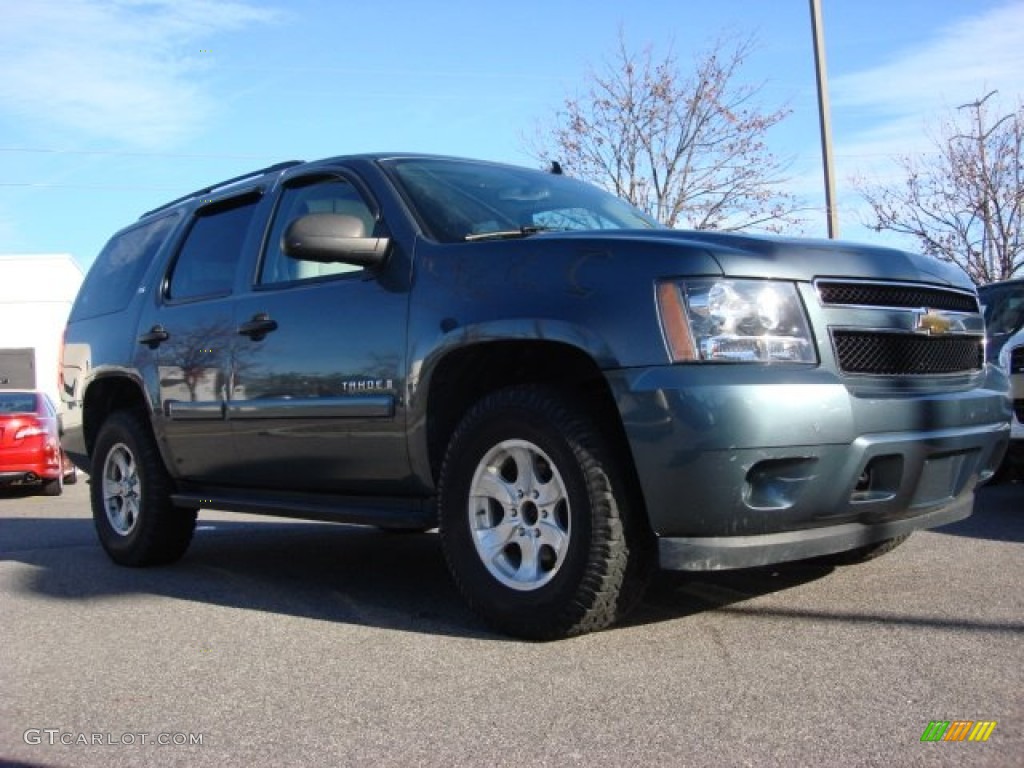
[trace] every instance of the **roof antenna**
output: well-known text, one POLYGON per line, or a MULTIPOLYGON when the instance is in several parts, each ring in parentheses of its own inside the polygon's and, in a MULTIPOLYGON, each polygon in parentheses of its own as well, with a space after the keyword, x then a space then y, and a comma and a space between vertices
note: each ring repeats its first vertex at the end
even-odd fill
POLYGON ((563 170, 560 164, 557 160, 552 160, 549 172, 555 175, 563 175, 563 170))

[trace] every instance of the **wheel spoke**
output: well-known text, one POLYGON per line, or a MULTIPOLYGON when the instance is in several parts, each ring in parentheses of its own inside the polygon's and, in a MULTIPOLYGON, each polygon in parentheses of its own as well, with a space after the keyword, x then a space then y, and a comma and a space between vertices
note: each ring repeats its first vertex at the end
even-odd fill
POLYGON ((127 459, 122 452, 117 452, 111 458, 110 467, 111 471, 108 473, 112 481, 123 483, 129 474, 129 468, 127 459))
POLYGON ((560 482, 553 478, 545 483, 537 484, 534 489, 538 495, 535 498, 535 503, 539 508, 551 511, 557 504, 565 498, 565 492, 560 482))
POLYGON ((507 449, 507 454, 515 463, 517 474, 515 485, 516 489, 527 495, 531 492, 536 482, 533 453, 526 445, 516 445, 507 449))
POLYGON ((132 490, 138 478, 134 458, 133 456, 129 455, 125 457, 122 479, 128 490, 132 490))
POLYGON ((124 500, 124 504, 122 510, 125 528, 129 529, 133 527, 138 517, 138 501, 136 497, 132 496, 124 500))
POLYGON ((500 475, 496 467, 490 466, 475 484, 471 496, 474 499, 486 498, 495 500, 505 508, 509 508, 517 502, 515 490, 513 486, 505 481, 500 475))
POLYGON ((536 527, 540 537, 536 539, 538 546, 546 545, 552 548, 557 555, 557 559, 560 563, 565 552, 568 546, 569 540, 568 532, 561 529, 558 524, 549 518, 543 521, 536 527))
POLYGON ((539 546, 532 534, 522 538, 519 547, 521 554, 521 559, 515 574, 516 580, 525 585, 535 585, 545 575, 541 568, 539 556, 539 546))
POLYGON ((475 530, 474 534, 478 548, 485 562, 494 562, 499 559, 509 542, 515 537, 518 527, 513 521, 506 518, 493 527, 475 530))

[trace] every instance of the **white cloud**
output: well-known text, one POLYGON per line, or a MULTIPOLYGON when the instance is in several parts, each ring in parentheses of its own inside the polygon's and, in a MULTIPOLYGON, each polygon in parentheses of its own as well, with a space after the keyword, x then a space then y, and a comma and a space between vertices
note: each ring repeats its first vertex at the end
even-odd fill
POLYGON ((937 35, 915 48, 906 50, 889 62, 858 72, 834 78, 832 85, 835 108, 861 108, 892 115, 921 114, 955 106, 983 95, 982 89, 1002 88, 1015 93, 1024 79, 1024 3, 1013 2, 983 14, 962 20, 939 31, 937 35))
MULTIPOLYGON (((897 157, 925 155, 936 151, 935 140, 941 128, 956 112, 956 108, 998 90, 998 110, 993 98, 993 114, 1013 110, 1024 95, 1024 3, 1018 0, 936 30, 917 45, 897 52, 887 62, 831 78, 830 88, 832 104, 837 193, 843 236, 872 240, 887 236, 869 232, 860 224, 872 221, 868 206, 853 187, 853 180, 860 177, 872 185, 901 183, 905 174, 895 161, 897 157)), ((793 180, 793 187, 800 193, 821 191, 821 170, 814 169, 793 180)), ((914 243, 901 238, 899 244, 914 248, 914 243)), ((962 6, 969 14, 970 3, 962 6)))
POLYGON ((934 151, 934 137, 939 127, 958 106, 975 100, 996 89, 1005 108, 1014 109, 1024 83, 1024 4, 1018 1, 958 22, 943 29, 916 47, 905 50, 884 64, 834 78, 831 87, 837 141, 836 153, 844 158, 844 163, 877 169, 893 156, 934 151), (853 130, 843 130, 843 123, 854 126, 853 130))
POLYGON ((276 14, 241 1, 193 0, 51 0, 6 7, 0 31, 0 46, 5 52, 0 78, 0 110, 17 115, 19 122, 83 132, 89 136, 148 148, 165 147, 195 133, 217 105, 201 84, 204 66, 199 44, 218 33, 276 18, 276 14))

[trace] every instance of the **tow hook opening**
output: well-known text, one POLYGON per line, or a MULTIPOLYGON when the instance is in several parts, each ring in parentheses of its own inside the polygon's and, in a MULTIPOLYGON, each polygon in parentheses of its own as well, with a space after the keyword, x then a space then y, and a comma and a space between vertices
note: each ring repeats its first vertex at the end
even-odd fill
POLYGON ((902 481, 904 463, 901 455, 874 456, 865 466, 860 474, 850 497, 851 503, 865 503, 887 501, 895 498, 902 481))
POLYGON ((751 509, 764 510, 782 510, 793 507, 805 486, 817 476, 817 459, 813 457, 793 457, 795 458, 774 459, 758 462, 747 473, 743 497, 746 505, 751 509))

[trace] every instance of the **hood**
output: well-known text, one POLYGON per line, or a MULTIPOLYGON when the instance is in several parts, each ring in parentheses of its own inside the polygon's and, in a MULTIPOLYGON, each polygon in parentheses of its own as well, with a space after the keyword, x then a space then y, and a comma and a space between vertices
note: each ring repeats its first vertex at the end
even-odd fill
POLYGON ((802 280, 826 277, 858 277, 902 281, 927 282, 974 291, 974 285, 963 271, 956 266, 925 255, 895 249, 841 241, 755 236, 716 232, 695 231, 682 233, 685 240, 701 242, 712 246, 712 255, 722 266, 724 272, 731 276, 777 277, 785 279, 802 280))
POLYGON ((707 231, 671 230, 624 230, 617 232, 600 233, 604 239, 628 239, 638 244, 644 241, 661 245, 691 246, 703 250, 717 261, 726 275, 733 277, 773 278, 806 281, 818 278, 839 277, 921 282, 973 291, 974 285, 964 272, 956 266, 925 255, 889 248, 832 240, 789 238, 707 231))

